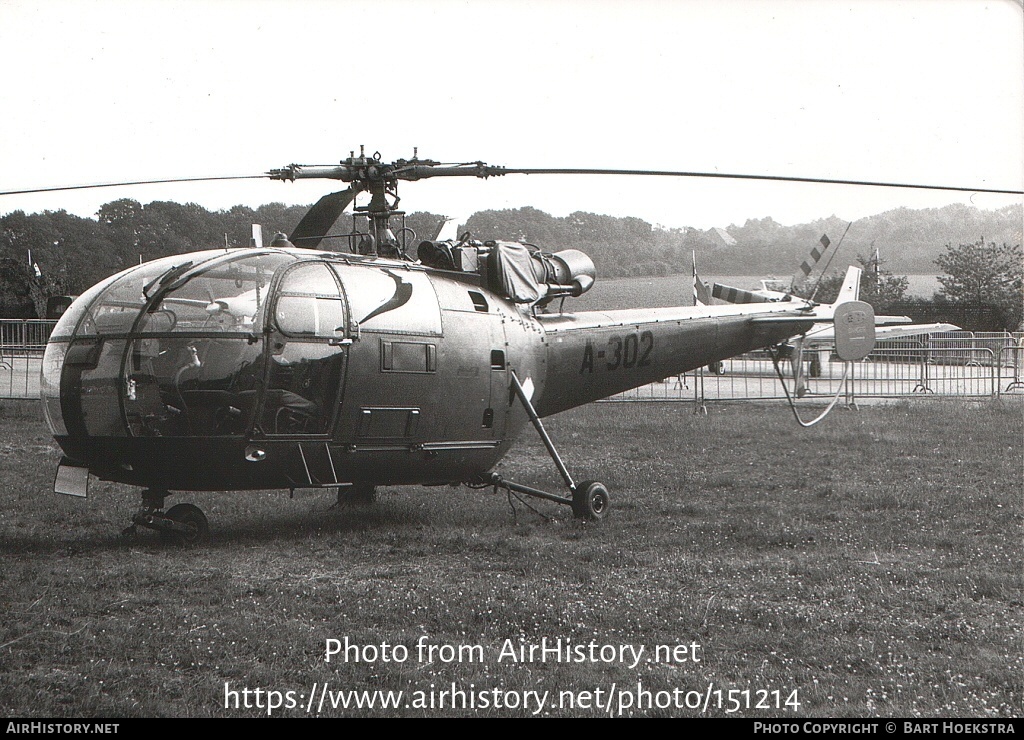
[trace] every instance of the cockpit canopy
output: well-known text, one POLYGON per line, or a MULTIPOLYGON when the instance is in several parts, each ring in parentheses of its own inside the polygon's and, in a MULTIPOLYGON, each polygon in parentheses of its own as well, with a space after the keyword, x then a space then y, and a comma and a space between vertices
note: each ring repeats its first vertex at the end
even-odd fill
POLYGON ((51 339, 64 339, 137 333, 251 331, 266 299, 270 280, 277 268, 297 258, 285 252, 246 252, 241 254, 215 250, 192 254, 167 257, 121 272, 96 285, 76 300, 54 328, 51 339))
POLYGON ((345 348, 361 330, 440 337, 442 330, 438 300, 426 271, 401 263, 301 250, 270 249, 212 250, 170 257, 130 268, 94 286, 75 301, 54 328, 44 356, 40 393, 52 432, 71 456, 69 439, 100 437, 207 437, 329 434, 344 376, 345 348))
MULTIPOLYGON (((255 336, 267 309, 271 281, 277 270, 299 258, 284 251, 211 251, 168 257, 125 270, 94 286, 74 302, 54 328, 44 358, 41 389, 46 415, 55 436, 167 436, 236 434, 252 423, 258 379, 244 375, 257 367, 261 349, 255 336)), ((340 290, 335 286, 334 292, 340 302, 340 290)))

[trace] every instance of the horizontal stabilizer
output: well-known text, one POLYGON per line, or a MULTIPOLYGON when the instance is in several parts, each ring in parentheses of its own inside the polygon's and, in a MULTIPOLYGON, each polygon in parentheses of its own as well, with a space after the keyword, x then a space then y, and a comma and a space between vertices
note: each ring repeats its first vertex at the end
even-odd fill
POLYGON ((750 317, 750 324, 778 325, 795 324, 823 321, 822 317, 814 313, 802 312, 792 312, 772 314, 750 317))
MULTIPOLYGON (((903 324, 910 324, 912 320, 909 316, 880 315, 876 315, 875 320, 876 326, 885 326, 903 324)), ((930 331, 943 331, 960 329, 950 324, 935 324, 932 326, 941 327, 952 327, 947 329, 937 328, 930 331)))
MULTIPOLYGON (((929 324, 911 324, 892 326, 880 326, 876 330, 876 339, 893 339, 905 337, 924 335, 962 330, 959 326, 947 323, 933 323, 929 324)), ((880 318, 908 318, 906 317, 875 317, 880 318)))

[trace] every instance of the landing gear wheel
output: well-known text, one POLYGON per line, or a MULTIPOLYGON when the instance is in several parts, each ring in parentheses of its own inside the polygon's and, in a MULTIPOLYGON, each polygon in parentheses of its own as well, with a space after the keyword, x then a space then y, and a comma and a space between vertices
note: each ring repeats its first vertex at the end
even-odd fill
POLYGON ((188 531, 184 532, 172 530, 161 530, 160 534, 163 541, 168 544, 194 546, 208 541, 210 532, 207 518, 197 506, 183 502, 172 507, 164 514, 167 518, 186 527, 188 531))
POLYGON ((338 489, 338 505, 347 504, 369 505, 376 502, 376 489, 374 485, 363 483, 356 483, 348 487, 342 487, 338 489))
POLYGON ((576 518, 591 521, 600 521, 606 516, 610 508, 610 499, 608 491, 604 484, 594 481, 587 481, 578 485, 573 492, 572 509, 576 518))

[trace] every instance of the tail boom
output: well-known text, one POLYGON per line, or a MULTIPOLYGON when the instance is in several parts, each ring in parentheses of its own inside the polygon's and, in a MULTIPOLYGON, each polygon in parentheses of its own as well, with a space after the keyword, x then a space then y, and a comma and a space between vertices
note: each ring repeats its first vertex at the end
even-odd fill
POLYGON ((544 389, 535 403, 539 416, 545 416, 562 411, 750 351, 780 343, 793 336, 806 332, 813 325, 814 317, 774 324, 755 323, 751 307, 733 306, 591 312, 539 318, 547 335, 547 377, 544 389))

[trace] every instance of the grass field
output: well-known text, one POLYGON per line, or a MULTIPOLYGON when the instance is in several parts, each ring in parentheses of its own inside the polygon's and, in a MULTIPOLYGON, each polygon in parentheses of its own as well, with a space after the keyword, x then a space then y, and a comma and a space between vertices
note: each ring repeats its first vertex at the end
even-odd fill
MULTIPOLYGON (((1024 577, 1021 565, 1022 405, 1005 401, 895 405, 838 413, 811 430, 798 429, 781 406, 714 406, 706 418, 669 404, 597 404, 552 418, 548 427, 577 478, 599 478, 612 490, 613 511, 600 525, 576 522, 567 508, 540 501, 528 507, 487 491, 443 488, 388 489, 371 507, 332 508, 333 496, 324 491, 186 495, 210 516, 214 542, 201 549, 164 548, 152 532, 124 540, 119 535, 137 504, 136 492, 113 484, 94 484, 89 502, 57 496, 50 487, 58 455, 32 402, 0 405, 0 544, 5 562, 0 579, 0 709, 5 716, 235 716, 265 714, 268 700, 283 704, 274 714, 304 715, 310 703, 324 715, 529 715, 536 710, 528 692, 548 692, 541 715, 690 715, 734 713, 749 717, 880 716, 967 717, 1020 716, 1024 691, 1024 577), (646 649, 639 663, 627 653, 585 655, 581 662, 513 662, 506 648, 542 644, 543 639, 646 649), (398 708, 342 708, 349 690, 404 691, 398 708), (369 648, 324 661, 328 639, 369 648), (442 694, 453 686, 475 696, 454 709, 442 694), (409 649, 405 661, 384 662, 384 643, 409 649), (508 708, 479 707, 495 688, 508 708), (656 646, 685 646, 650 663, 656 646)), ((520 482, 555 488, 556 476, 535 435, 526 433, 502 471, 520 482)))

